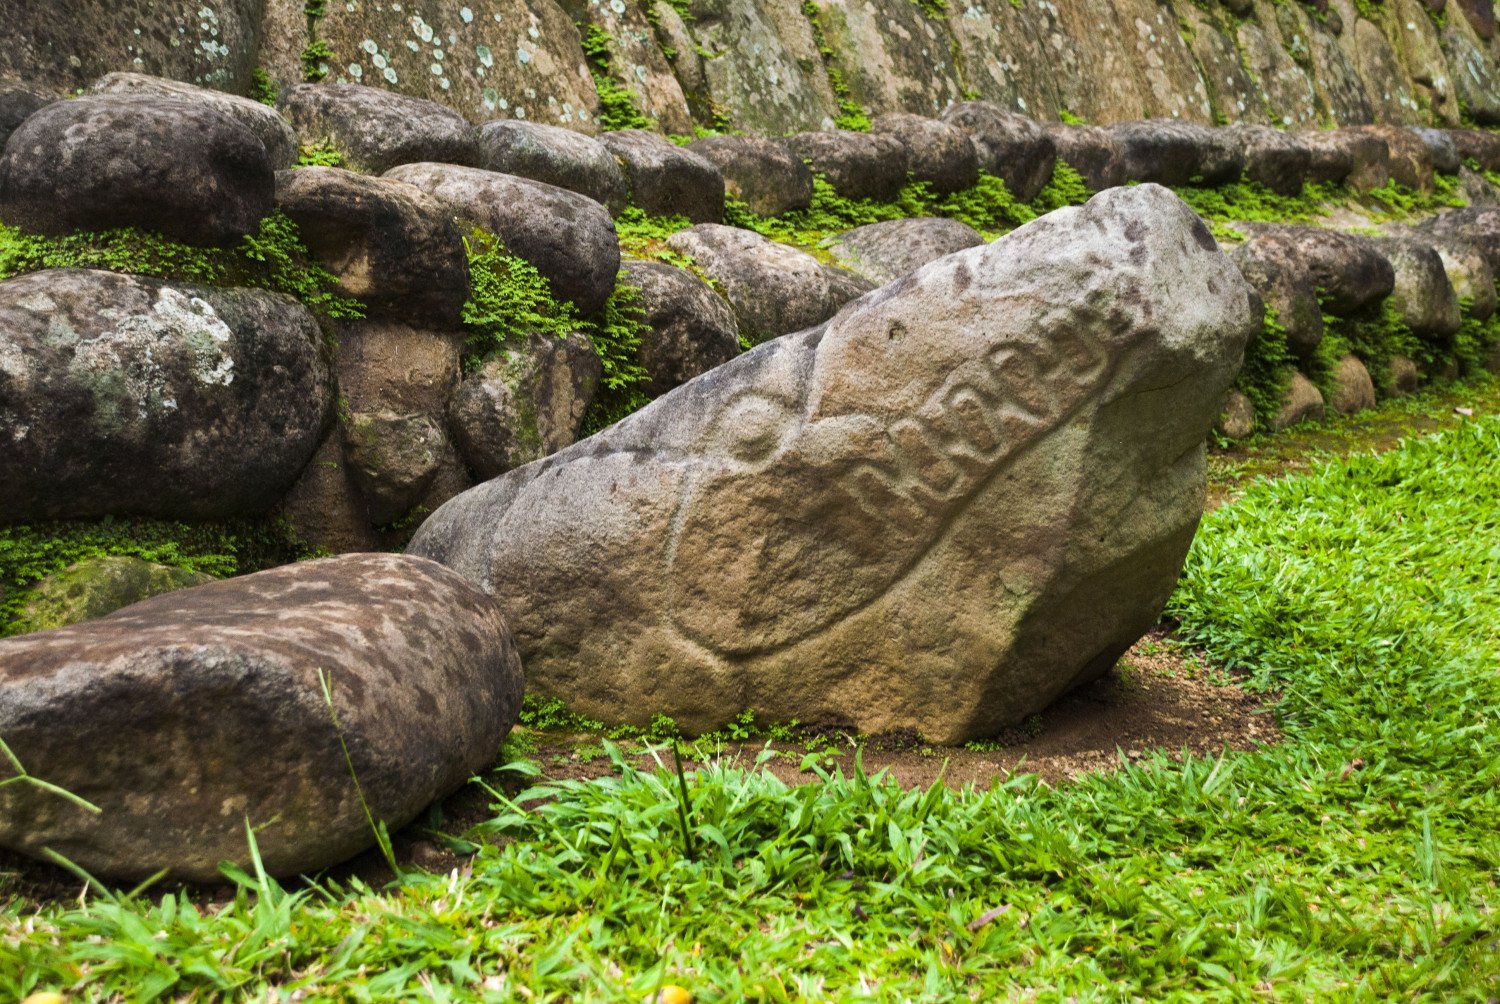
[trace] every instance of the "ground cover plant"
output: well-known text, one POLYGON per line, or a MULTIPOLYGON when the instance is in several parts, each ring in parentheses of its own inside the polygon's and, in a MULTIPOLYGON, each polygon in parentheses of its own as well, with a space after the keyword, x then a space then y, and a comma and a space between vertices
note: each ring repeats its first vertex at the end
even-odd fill
POLYGON ((1500 755, 1492 740, 1500 710, 1500 513, 1480 501, 1500 496, 1500 420, 1490 418, 1378 455, 1336 462, 1305 476, 1257 483, 1206 519, 1170 609, 1181 634, 1261 688, 1277 688, 1286 743, 1262 751, 1174 761, 1161 753, 1057 788, 1017 775, 986 790, 908 789, 857 770, 796 787, 744 766, 719 764, 677 775, 666 752, 659 771, 639 771, 620 759, 618 776, 602 782, 549 782, 511 797, 492 774, 494 816, 469 837, 487 837, 469 863, 447 874, 409 872, 387 888, 329 880, 285 889, 261 875, 233 872, 233 900, 209 905, 183 894, 94 893, 83 903, 38 904, 14 898, 0 910, 0 995, 61 988, 101 998, 372 1000, 641 999, 666 983, 686 987, 700 1000, 1056 998, 1485 999, 1500 991, 1493 960, 1500 951, 1500 755))

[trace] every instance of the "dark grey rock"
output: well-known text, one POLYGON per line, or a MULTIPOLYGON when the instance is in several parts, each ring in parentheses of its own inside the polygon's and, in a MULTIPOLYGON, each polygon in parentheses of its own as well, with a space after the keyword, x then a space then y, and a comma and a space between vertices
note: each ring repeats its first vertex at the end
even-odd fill
POLYGON ((480 162, 480 148, 474 127, 459 114, 436 102, 358 84, 296 84, 281 91, 276 107, 291 120, 304 144, 326 144, 343 155, 345 168, 379 175, 397 165, 420 162, 435 162, 473 166, 480 162))
POLYGON ((1417 336, 1432 340, 1444 340, 1456 333, 1461 323, 1458 297, 1447 276, 1442 257, 1432 246, 1422 241, 1406 238, 1379 239, 1375 244, 1394 269, 1394 284, 1390 299, 1408 325, 1417 336))
POLYGON ((1289 270, 1305 275, 1320 293, 1326 310, 1335 315, 1349 315, 1390 295, 1395 282, 1392 267, 1371 238, 1321 228, 1278 224, 1241 224, 1252 236, 1245 246, 1265 258, 1276 257, 1289 270))
POLYGON ((1385 141, 1378 136, 1353 129, 1339 129, 1330 131, 1310 131, 1297 134, 1299 139, 1311 152, 1308 181, 1313 183, 1346 182, 1358 191, 1365 192, 1386 186, 1390 179, 1390 154, 1385 141))
POLYGON ((815 173, 822 174, 838 195, 846 198, 888 202, 894 199, 906 182, 908 169, 906 147, 894 135, 844 131, 802 132, 787 138, 786 142, 795 155, 806 162, 815 173))
POLYGON ((599 139, 621 163, 630 191, 630 201, 650 215, 666 216, 681 215, 696 223, 722 221, 725 192, 725 179, 712 161, 674 144, 658 135, 640 130, 623 130, 603 134, 599 139))
POLYGON ((419 163, 398 166, 384 176, 416 186, 447 204, 452 211, 499 237, 508 251, 532 264, 549 282, 558 297, 572 301, 584 315, 601 309, 614 287, 620 259, 616 227, 604 206, 585 196, 541 182, 479 169, 438 163, 419 163))
POLYGON ((740 352, 738 325, 729 304, 706 283, 687 270, 659 262, 627 260, 623 263, 624 281, 640 289, 640 303, 647 331, 643 333, 638 360, 650 376, 647 392, 655 398, 677 386, 735 358, 740 352))
POLYGON ((295 480, 320 441, 332 409, 333 392, 318 325, 304 307, 290 298, 260 290, 206 287, 89 270, 61 269, 25 275, 0 283, 0 443, 0 510, 10 520, 87 518, 121 513, 196 520, 265 512, 295 480))
POLYGON ((261 861, 274 877, 316 872, 360 852, 375 840, 363 808, 393 831, 492 761, 521 708, 522 670, 504 619, 494 602, 454 573, 422 558, 363 553, 302 563, 158 596, 98 620, 0 642, 0 732, 30 771, 100 807, 97 816, 46 791, 25 784, 0 787, 0 845, 35 856, 49 847, 97 876, 132 882, 165 869, 174 880, 222 882, 221 861, 251 867, 246 827, 253 827, 261 861))
POLYGON ((1479 248, 1493 271, 1500 275, 1500 207, 1470 207, 1445 211, 1415 225, 1414 230, 1426 236, 1464 240, 1479 248))
POLYGON ((1110 127, 1110 132, 1121 145, 1127 179, 1169 185, 1196 183, 1212 185, 1238 180, 1245 165, 1244 155, 1239 145, 1227 131, 1181 121, 1161 119, 1121 123, 1110 127))
POLYGON ((1309 360, 1324 336, 1324 323, 1314 281, 1295 254, 1295 247, 1287 241, 1252 239, 1231 252, 1230 256, 1244 277, 1262 298, 1274 321, 1284 332, 1289 348, 1302 359, 1309 360))
POLYGON ((905 146, 907 169, 915 180, 928 183, 940 195, 971 188, 978 180, 979 160, 968 132, 947 122, 904 112, 893 112, 877 116, 871 123, 872 133, 893 135, 905 146))
POLYGON ((912 272, 929 262, 958 251, 985 243, 984 236, 966 224, 952 220, 933 218, 915 218, 881 222, 852 229, 824 241, 839 264, 877 286, 883 286, 912 272))
POLYGON ((29 117, 13 132, 0 159, 0 220, 48 235, 133 226, 194 244, 228 244, 257 229, 258 221, 273 209, 273 168, 261 140, 240 122, 201 103, 142 95, 96 95, 52 103, 29 117))
POLYGON ((969 135, 976 152, 980 169, 1003 179, 1010 193, 1022 201, 1032 201, 1051 179, 1059 149, 1048 131, 1031 119, 988 102, 964 101, 949 106, 942 114, 943 120, 962 129, 969 135))
POLYGON ((408 512, 422 496, 438 471, 447 440, 441 424, 431 416, 422 413, 400 414, 389 411, 352 412, 343 427, 345 460, 355 485, 364 497, 369 520, 376 525, 387 524, 408 512))
POLYGON ((1124 185, 1127 180, 1123 146, 1103 127, 1048 123, 1045 127, 1055 146, 1057 158, 1066 162, 1080 174, 1092 190, 1097 191, 1124 185))
POLYGON ((605 205, 613 213, 617 214, 627 206, 628 187, 623 170, 613 154, 597 139, 566 128, 521 120, 496 120, 480 125, 478 134, 481 156, 479 166, 491 171, 523 177, 579 193, 605 205))
POLYGON ((1462 165, 1462 158, 1453 140, 1446 130, 1422 127, 1413 127, 1409 129, 1430 151, 1434 172, 1446 175, 1457 175, 1462 165))
POLYGON ((289 168, 298 158, 298 138, 292 127, 274 108, 250 99, 177 81, 139 73, 113 72, 99 78, 88 88, 91 94, 134 94, 183 100, 198 103, 229 116, 244 125, 259 138, 265 147, 273 168, 289 168))
POLYGON ((9 87, 0 87, 0 151, 2 151, 11 133, 28 117, 49 103, 49 99, 23 88, 9 87))
POLYGON ((1433 191, 1433 176, 1435 168, 1432 148, 1409 128, 1390 125, 1359 125, 1345 127, 1338 132, 1358 132, 1379 138, 1385 142, 1388 155, 1387 167, 1390 178, 1405 187, 1424 192, 1433 191))
POLYGON ((448 206, 412 185, 335 168, 307 167, 276 174, 276 204, 297 224, 306 247, 339 279, 339 291, 364 303, 369 317, 401 319, 434 326, 458 326, 469 291, 467 256, 462 239, 448 206))
POLYGON ((723 175, 727 194, 746 203, 754 213, 771 216, 808 208, 812 201, 814 184, 811 170, 780 140, 724 135, 701 138, 688 145, 688 149, 715 164, 723 175))
POLYGON ((718 284, 735 315, 740 334, 754 344, 817 325, 831 317, 849 301, 874 287, 849 273, 824 264, 803 251, 772 241, 752 231, 714 224, 702 224, 673 235, 667 242, 670 248, 694 258, 696 265, 718 284))
POLYGON ((1477 162, 1482 171, 1500 171, 1500 133, 1474 129, 1449 129, 1447 134, 1460 157, 1464 159, 1472 159, 1477 162))
POLYGON ((1229 132, 1240 144, 1245 156, 1245 177, 1279 194, 1296 195, 1300 193, 1311 169, 1313 157, 1312 150, 1294 134, 1264 126, 1254 125, 1239 125, 1230 127, 1229 132))
POLYGON ((564 338, 533 333, 521 344, 503 348, 460 385, 451 402, 449 418, 459 452, 478 479, 486 480, 554 453, 575 443, 602 376, 602 364, 588 339, 577 333, 564 338))

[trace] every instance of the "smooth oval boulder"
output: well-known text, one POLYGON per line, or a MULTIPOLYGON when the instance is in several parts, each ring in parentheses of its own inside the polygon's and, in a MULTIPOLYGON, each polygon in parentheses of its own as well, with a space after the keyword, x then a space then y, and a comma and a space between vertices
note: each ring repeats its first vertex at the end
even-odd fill
POLYGON ((461 456, 477 478, 484 481, 574 444, 602 379, 602 364, 587 337, 573 333, 564 338, 534 333, 519 344, 505 346, 460 384, 449 405, 449 420, 461 456))
POLYGON ((1204 438, 1218 416, 1247 340, 1260 324, 1259 302, 1195 214, 1168 190, 1147 185, 1104 192, 1084 206, 1054 212, 993 243, 945 257, 847 307, 825 325, 768 343, 684 385, 588 440, 456 497, 425 522, 410 549, 449 565, 496 596, 507 611, 535 693, 557 695, 594 718, 645 723, 659 712, 691 732, 719 726, 749 706, 773 719, 841 723, 870 734, 913 728, 935 744, 990 736, 1103 672, 1155 621, 1174 584, 1202 511, 1206 483, 1204 438))
POLYGON ((550 284, 557 297, 573 302, 584 315, 600 309, 613 291, 620 259, 616 228, 606 208, 588 197, 544 183, 475 168, 435 163, 399 165, 384 176, 415 186, 447 204, 452 211, 499 237, 508 252, 529 262, 550 284))
POLYGON ((714 163, 723 176, 727 194, 745 203, 756 214, 773 216, 810 207, 815 183, 811 170, 780 140, 743 136, 721 135, 702 138, 688 145, 688 150, 714 163))
POLYGON ((135 227, 191 244, 227 245, 256 230, 261 219, 273 210, 273 165, 260 139, 239 121, 199 102, 134 94, 107 94, 55 102, 30 115, 11 135, 0 158, 0 218, 10 225, 46 234, 60 235, 75 231, 135 227))
POLYGON ((1298 134, 1298 138, 1311 152, 1307 181, 1314 183, 1333 183, 1346 182, 1357 191, 1365 192, 1384 187, 1390 180, 1390 154, 1388 146, 1382 138, 1356 129, 1347 128, 1328 131, 1309 131, 1298 134))
POLYGON ((877 286, 882 286, 912 272, 929 262, 958 251, 985 243, 984 237, 970 226, 959 221, 937 218, 914 218, 881 222, 852 229, 823 242, 840 265, 877 286))
POLYGON ((1321 422, 1325 416, 1325 400, 1317 386, 1299 371, 1293 371, 1283 396, 1282 405, 1270 423, 1273 431, 1281 431, 1306 422, 1321 422))
POLYGON ((734 313, 741 336, 754 344, 817 325, 834 315, 845 303, 874 287, 844 270, 823 264, 806 252, 778 243, 752 231, 715 224, 701 224, 670 236, 667 246, 694 259, 695 264, 718 285, 734 313))
POLYGON ((1081 175, 1091 190, 1098 191, 1123 185, 1127 182, 1124 148, 1107 129, 1101 127, 1054 123, 1047 123, 1045 127, 1055 146, 1057 159, 1064 161, 1081 175))
POLYGON ((481 125, 477 133, 480 150, 479 166, 491 171, 528 178, 584 195, 604 205, 613 213, 621 212, 627 204, 628 187, 623 170, 613 154, 596 139, 567 128, 522 120, 495 120, 481 125))
POLYGON ((104 555, 81 560, 28 586, 16 620, 17 633, 39 631, 97 619, 131 604, 165 593, 214 581, 214 577, 204 573, 124 555, 104 555))
POLYGON ((1122 123, 1110 126, 1110 132, 1121 146, 1127 179, 1137 181, 1179 186, 1190 184, 1218 185, 1238 180, 1245 165, 1245 156, 1240 146, 1227 132, 1192 123, 1173 120, 1149 120, 1122 123))
POLYGON ((645 330, 642 334, 637 360, 649 375, 646 392, 654 398, 736 357, 740 351, 738 324, 729 305, 709 285, 688 270, 660 262, 628 260, 623 263, 623 281, 639 290, 639 305, 645 330))
POLYGON ((254 828, 260 859, 274 877, 317 872, 372 845, 375 837, 361 805, 393 831, 491 761, 521 708, 522 672, 504 618, 491 598, 434 562, 401 555, 359 554, 306 562, 158 596, 98 620, 0 642, 0 733, 28 771, 100 807, 98 815, 26 783, 0 786, 0 846, 36 856, 49 847, 97 876, 132 882, 164 869, 173 880, 222 882, 221 862, 250 866, 246 826, 254 828))
POLYGON ((1323 312, 1315 282, 1295 252, 1295 247, 1287 242, 1253 237, 1229 254, 1243 276, 1262 297, 1268 312, 1267 319, 1281 330, 1291 351, 1303 359, 1310 359, 1324 336, 1323 312))
POLYGON ((1441 256, 1432 246, 1417 240, 1399 238, 1379 239, 1376 246, 1393 267, 1394 279, 1391 302, 1414 333, 1429 339, 1445 339, 1457 332, 1462 322, 1458 297, 1449 279, 1441 256))
POLYGON ((1405 187, 1424 192, 1431 192, 1434 188, 1433 178, 1435 167, 1431 147, 1408 128, 1390 125, 1361 125, 1347 127, 1341 131, 1361 132, 1385 142, 1388 154, 1387 167, 1390 179, 1405 187))
POLYGON ((1372 378, 1362 361, 1352 354, 1346 354, 1339 360, 1333 375, 1333 390, 1332 399, 1328 404, 1336 414, 1351 414, 1376 407, 1376 394, 1372 378))
POLYGON ((344 167, 370 174, 382 174, 396 165, 428 161, 472 166, 480 163, 480 149, 474 127, 458 113, 439 103, 361 84, 298 83, 281 91, 276 107, 291 120, 304 144, 325 145, 342 155, 344 167))
POLYGON ((1396 281, 1392 267, 1371 238, 1317 227, 1277 224, 1240 224, 1252 235, 1244 247, 1254 247, 1261 256, 1278 258, 1289 271, 1305 276, 1317 291, 1324 310, 1342 316, 1352 314, 1389 296, 1396 281))
POLYGON ((113 72, 99 78, 88 88, 91 94, 136 94, 190 101, 223 113, 243 124, 262 141, 274 169, 289 168, 298 158, 298 140, 295 130, 275 109, 255 100, 170 79, 132 72, 113 72))
POLYGON ((1046 129, 1032 119, 988 102, 966 101, 952 104, 942 112, 942 120, 963 130, 968 134, 977 155, 980 169, 1003 180, 1010 193, 1019 201, 1028 202, 1035 198, 1051 179, 1058 154, 1057 145, 1046 129))
POLYGON ((894 135, 844 131, 801 132, 786 139, 788 146, 795 155, 805 161, 815 173, 823 175, 837 194, 845 198, 887 202, 895 198, 907 181, 908 166, 906 146, 894 135))
POLYGON ((978 180, 980 166, 974 144, 965 130, 944 121, 902 112, 878 115, 871 124, 872 133, 893 135, 905 146, 907 169, 916 181, 928 183, 937 194, 948 194, 972 187, 978 180))
POLYGON ((1500 206, 1472 207, 1444 211, 1416 224, 1413 229, 1425 237, 1429 235, 1435 239, 1455 239, 1469 242, 1481 251, 1494 273, 1500 276, 1500 206))
POLYGON ((1461 158, 1474 160, 1482 171, 1500 171, 1500 134, 1486 130, 1472 129, 1450 129, 1445 132, 1461 158))
POLYGON ((1457 175, 1462 165, 1462 158, 1455 143, 1447 131, 1428 127, 1410 127, 1409 131, 1428 148, 1431 156, 1434 172, 1446 175, 1457 175))
POLYGON ((1274 192, 1284 195, 1298 195, 1307 179, 1312 163, 1312 150, 1293 134, 1265 126, 1253 125, 1237 125, 1228 130, 1240 144, 1245 156, 1244 176, 1250 181, 1260 184, 1274 192))
POLYGON ((388 524, 412 509, 437 474, 447 447, 447 437, 439 420, 428 414, 383 411, 353 411, 343 423, 344 459, 354 485, 363 498, 370 523, 377 525, 388 524))
POLYGON ((696 223, 716 223, 722 220, 726 187, 724 177, 714 163, 655 134, 641 130, 630 129, 604 133, 599 140, 616 157, 624 171, 632 203, 653 216, 681 215, 696 223))
POLYGON ((360 300, 369 316, 437 326, 458 325, 469 290, 467 257, 463 241, 448 206, 413 185, 330 167, 308 167, 276 174, 276 205, 297 224, 300 236, 313 255, 339 279, 338 292, 360 300))
POLYGON ((291 298, 257 289, 207 287, 90 270, 60 269, 28 274, 0 283, 0 473, 0 511, 13 521, 129 514, 178 519, 206 519, 263 513, 293 481, 317 446, 332 411, 333 393, 320 330, 308 310, 291 298))

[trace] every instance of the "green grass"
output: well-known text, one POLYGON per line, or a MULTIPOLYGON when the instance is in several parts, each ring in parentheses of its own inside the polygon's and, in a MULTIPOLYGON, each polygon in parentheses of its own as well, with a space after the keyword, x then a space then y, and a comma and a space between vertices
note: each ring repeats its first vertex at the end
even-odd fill
POLYGON ((284 890, 263 876, 240 874, 233 902, 202 908, 183 895, 96 896, 84 905, 11 902, 0 910, 0 994, 59 987, 97 996, 352 1000, 640 1000, 664 982, 685 985, 702 1000, 1187 999, 1483 1000, 1496 994, 1500 858, 1500 676, 1500 511, 1479 501, 1500 497, 1500 422, 1492 419, 1295 478, 1263 483, 1207 517, 1169 611, 1214 660, 1243 669, 1253 687, 1279 691, 1284 746, 1178 763, 1162 755, 1055 789, 1021 776, 984 790, 904 790, 885 777, 825 775, 820 783, 791 788, 767 774, 719 764, 687 774, 686 794, 671 769, 640 773, 617 757, 618 776, 600 782, 552 782, 497 804, 482 832, 500 838, 451 875, 412 873, 380 890, 353 880, 284 890))

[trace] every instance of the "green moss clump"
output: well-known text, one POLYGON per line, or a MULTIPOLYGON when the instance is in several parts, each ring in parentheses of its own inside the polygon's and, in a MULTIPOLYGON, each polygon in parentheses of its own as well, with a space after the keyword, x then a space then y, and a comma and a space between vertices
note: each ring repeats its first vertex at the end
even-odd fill
POLYGON ((311 166, 332 167, 342 167, 345 162, 344 154, 329 141, 322 141, 302 143, 299 147, 299 155, 294 167, 307 167, 311 166))
POLYGON ((247 97, 266 105, 274 107, 278 97, 278 89, 265 69, 258 67, 252 71, 252 77, 247 97))
POLYGON ((583 435, 587 436, 611 425, 649 403, 650 398, 644 389, 651 377, 639 361, 641 341, 646 331, 640 289, 624 280, 626 273, 621 271, 614 290, 599 314, 584 327, 583 332, 590 340, 603 365, 601 385, 584 420, 583 435))
POLYGON ((0 223, 0 280, 49 268, 88 268, 211 285, 259 287, 293 296, 321 316, 336 319, 361 318, 364 310, 357 300, 335 294, 337 279, 313 258, 301 241, 296 223, 279 211, 263 219, 256 234, 244 236, 238 245, 228 248, 206 248, 174 242, 158 234, 127 228, 50 237, 33 234, 0 223))
POLYGON ((601 128, 606 131, 629 129, 653 130, 656 123, 636 106, 637 97, 613 78, 610 71, 610 36, 601 28, 595 24, 579 25, 582 48, 599 96, 600 108, 597 119, 601 128))
POLYGON ((243 520, 193 524, 150 519, 106 518, 94 521, 64 521, 0 527, 0 638, 16 633, 24 627, 20 620, 31 594, 31 585, 82 560, 106 556, 128 556, 221 578, 250 573, 316 555, 283 519, 243 520))
POLYGON ((1253 403, 1257 427, 1268 430, 1272 419, 1280 410, 1285 393, 1290 383, 1293 357, 1288 346, 1285 329, 1280 323, 1275 309, 1267 303, 1262 328, 1246 347, 1242 366, 1235 385, 1253 403))

